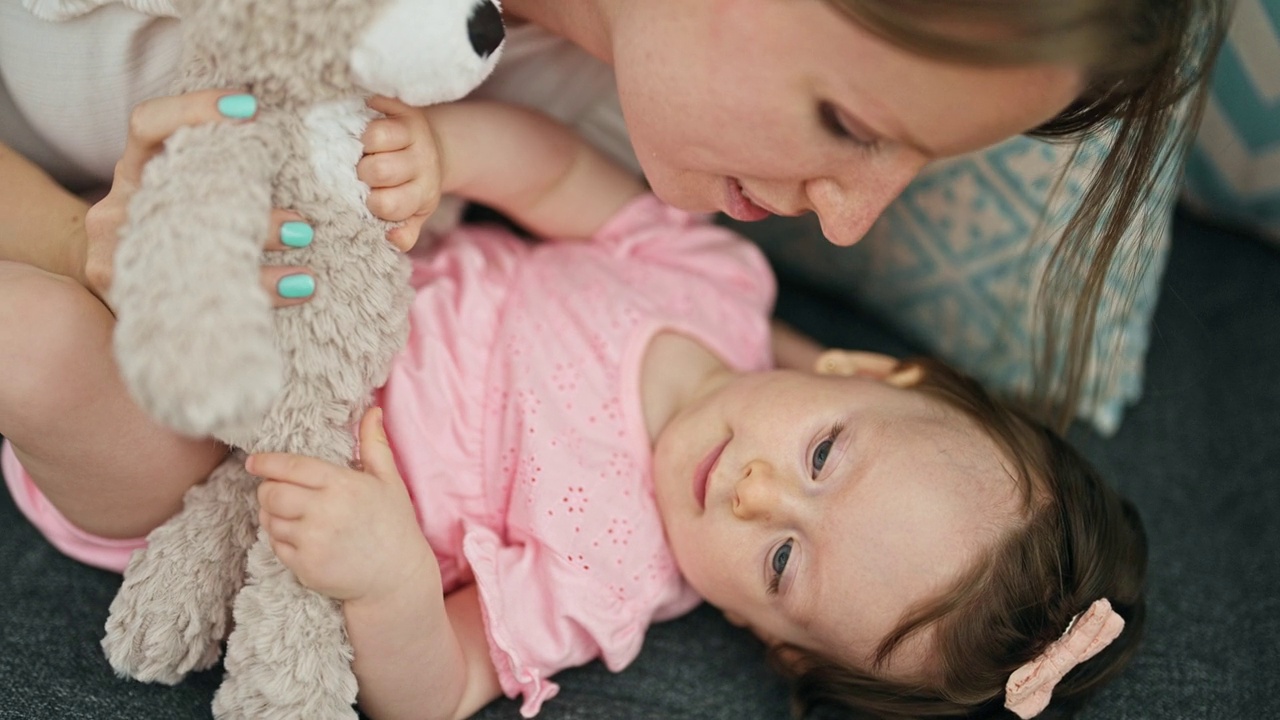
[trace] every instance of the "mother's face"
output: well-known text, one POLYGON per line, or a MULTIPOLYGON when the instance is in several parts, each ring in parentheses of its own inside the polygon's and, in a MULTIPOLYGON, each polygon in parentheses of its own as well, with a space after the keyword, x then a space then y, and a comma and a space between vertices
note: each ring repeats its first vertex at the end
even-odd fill
POLYGON ((1083 87, 1078 69, 1048 65, 996 68, 953 65, 907 53, 854 24, 822 0, 632 0, 614 5, 613 58, 622 105, 636 154, 657 194, 668 202, 692 211, 724 211, 741 219, 759 219, 767 211, 778 214, 818 213, 827 238, 842 246, 856 242, 885 207, 928 161, 978 149, 1030 129, 1058 114, 1083 87))

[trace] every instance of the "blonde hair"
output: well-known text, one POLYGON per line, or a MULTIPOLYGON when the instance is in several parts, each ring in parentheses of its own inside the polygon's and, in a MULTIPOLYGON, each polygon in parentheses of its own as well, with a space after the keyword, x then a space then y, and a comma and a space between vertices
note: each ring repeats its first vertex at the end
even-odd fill
MULTIPOLYGON (((1225 32, 1232 0, 825 0, 864 27, 910 52, 979 66, 1061 62, 1086 69, 1087 85, 1081 96, 1060 115, 1027 134, 1044 138, 1076 138, 1109 125, 1115 134, 1110 150, 1051 254, 1037 301, 1044 340, 1038 351, 1032 401, 1057 429, 1066 428, 1083 397, 1100 389, 1086 384, 1097 312, 1106 278, 1121 240, 1155 192, 1173 192, 1156 181, 1181 164, 1198 123, 1207 92, 1207 76, 1225 32)), ((1139 249, 1125 267, 1130 283, 1124 294, 1130 298, 1146 254, 1139 249)))

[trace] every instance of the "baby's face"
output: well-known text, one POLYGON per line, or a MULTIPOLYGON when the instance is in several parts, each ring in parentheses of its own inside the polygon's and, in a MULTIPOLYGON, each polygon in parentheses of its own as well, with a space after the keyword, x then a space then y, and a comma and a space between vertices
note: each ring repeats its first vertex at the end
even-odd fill
MULTIPOLYGON (((654 465, 657 499, 677 562, 690 584, 712 604, 771 644, 782 642, 830 654, 865 669, 880 641, 919 603, 930 600, 956 580, 1022 513, 1019 489, 994 442, 961 414, 917 390, 900 388, 878 380, 778 371, 732 376, 673 419, 656 440, 654 465)), ((900 645, 885 671, 909 679, 927 671, 928 641, 900 645)))

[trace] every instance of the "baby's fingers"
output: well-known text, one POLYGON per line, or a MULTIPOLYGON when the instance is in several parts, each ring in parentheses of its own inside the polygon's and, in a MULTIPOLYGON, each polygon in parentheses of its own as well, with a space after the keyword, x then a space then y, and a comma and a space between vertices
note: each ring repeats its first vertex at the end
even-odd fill
POLYGON ((388 116, 393 116, 401 115, 416 111, 413 107, 396 98, 378 95, 370 98, 366 103, 369 108, 388 116))
POLYGON ((314 490, 291 484, 267 479, 258 486, 258 496, 261 512, 274 519, 285 520, 299 520, 303 518, 314 490))
POLYGON ((265 479, 294 484, 303 487, 317 489, 326 485, 325 478, 328 474, 337 471, 335 467, 319 459, 287 453, 255 453, 248 456, 245 463, 246 469, 252 474, 265 479))
POLYGON ((417 215, 428 216, 438 205, 439 195, 429 196, 416 184, 410 183, 399 186, 372 190, 367 201, 367 206, 374 215, 389 222, 404 222, 417 215))
POLYGON ((362 137, 363 151, 368 154, 390 152, 401 150, 412 144, 413 138, 410 128, 403 119, 392 117, 374 119, 368 123, 362 137))
POLYGON ((413 248, 419 240, 423 226, 431 215, 420 213, 412 216, 400 225, 389 230, 387 234, 388 241, 398 250, 402 252, 407 252, 413 248))
POLYGON ((357 177, 371 188, 386 188, 400 186, 417 181, 421 185, 425 187, 427 183, 425 176, 426 160, 410 150, 391 151, 364 155, 357 165, 357 177))

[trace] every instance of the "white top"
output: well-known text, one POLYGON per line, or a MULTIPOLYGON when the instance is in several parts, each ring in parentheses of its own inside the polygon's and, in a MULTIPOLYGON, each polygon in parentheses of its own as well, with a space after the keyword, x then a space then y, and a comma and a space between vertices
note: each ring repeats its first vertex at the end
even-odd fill
MULTIPOLYGON (((119 4, 109 4, 58 22, 39 19, 17 1, 0 2, 0 140, 36 163, 73 190, 109 181, 115 164, 123 152, 129 112, 140 101, 167 93, 181 57, 181 34, 176 20, 142 13, 119 4)), ((577 128, 583 137, 620 162, 640 172, 626 137, 611 69, 571 43, 530 24, 510 28, 502 63, 475 96, 534 106, 577 128)))

